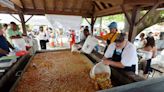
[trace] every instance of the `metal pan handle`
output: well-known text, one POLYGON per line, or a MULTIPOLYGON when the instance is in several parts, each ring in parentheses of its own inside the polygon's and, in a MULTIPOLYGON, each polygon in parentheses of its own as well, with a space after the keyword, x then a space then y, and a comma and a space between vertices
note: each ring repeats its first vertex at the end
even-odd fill
POLYGON ((22 71, 17 71, 19 72, 16 72, 15 76, 18 77, 20 77, 22 73, 22 71))

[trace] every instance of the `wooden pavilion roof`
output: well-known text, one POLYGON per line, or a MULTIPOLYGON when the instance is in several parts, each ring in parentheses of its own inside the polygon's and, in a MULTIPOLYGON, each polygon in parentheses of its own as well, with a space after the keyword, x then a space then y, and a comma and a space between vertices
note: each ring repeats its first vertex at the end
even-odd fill
POLYGON ((122 8, 123 6, 126 11, 131 11, 135 5, 141 7, 141 9, 145 9, 150 8, 156 4, 157 2, 161 2, 159 3, 159 7, 164 7, 164 0, 9 0, 14 3, 15 9, 11 9, 2 4, 0 4, 0 12, 3 13, 14 13, 23 12, 24 14, 37 15, 51 14, 70 15, 79 15, 85 17, 98 16, 96 17, 101 16, 110 15, 114 14, 121 13, 123 12, 122 8))

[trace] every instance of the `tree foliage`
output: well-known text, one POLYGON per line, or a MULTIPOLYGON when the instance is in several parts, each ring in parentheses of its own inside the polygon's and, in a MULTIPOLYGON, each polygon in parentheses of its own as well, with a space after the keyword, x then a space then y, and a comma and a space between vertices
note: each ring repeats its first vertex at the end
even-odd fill
MULTIPOLYGON (((153 13, 146 17, 146 19, 136 28, 138 28, 137 33, 137 34, 144 30, 144 29, 149 27, 155 24, 159 23, 164 22, 164 11, 156 11, 158 10, 154 11, 153 13)), ((142 16, 148 11, 142 11, 141 13, 141 17, 142 16)))

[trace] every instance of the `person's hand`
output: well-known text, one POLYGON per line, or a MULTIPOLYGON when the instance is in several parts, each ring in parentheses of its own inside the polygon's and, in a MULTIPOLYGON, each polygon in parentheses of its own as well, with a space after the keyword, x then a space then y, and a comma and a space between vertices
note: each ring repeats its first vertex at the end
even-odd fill
POLYGON ((15 49, 12 45, 11 48, 12 50, 16 50, 15 49))
POLYGON ((27 34, 22 34, 22 36, 27 36, 27 34))
POLYGON ((21 36, 19 35, 15 36, 18 38, 21 38, 21 36))
POLYGON ((20 35, 15 35, 18 37, 20 37, 20 35))
POLYGON ((103 60, 103 62, 102 60, 103 64, 108 65, 110 65, 110 60, 103 60))

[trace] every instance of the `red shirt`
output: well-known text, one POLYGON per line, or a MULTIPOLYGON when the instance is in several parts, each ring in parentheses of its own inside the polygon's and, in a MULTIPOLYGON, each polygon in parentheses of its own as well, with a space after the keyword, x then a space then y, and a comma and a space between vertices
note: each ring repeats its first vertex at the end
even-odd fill
POLYGON ((105 34, 102 32, 100 32, 100 36, 103 36, 105 34))
POLYGON ((71 35, 72 42, 75 42, 75 32, 72 32, 71 35))

